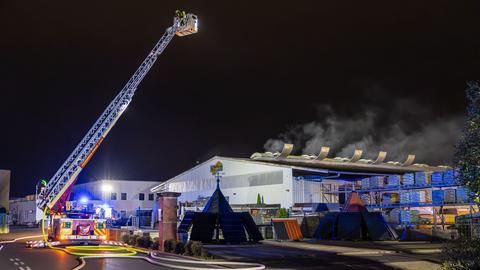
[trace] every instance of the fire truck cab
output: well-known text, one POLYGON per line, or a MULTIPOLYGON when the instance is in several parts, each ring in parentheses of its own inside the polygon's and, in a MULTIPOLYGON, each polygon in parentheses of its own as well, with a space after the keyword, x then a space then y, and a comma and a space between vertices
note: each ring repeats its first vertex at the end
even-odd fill
POLYGON ((80 241, 102 241, 107 239, 106 219, 88 219, 66 218, 53 218, 52 226, 48 230, 49 239, 52 241, 69 241, 73 242, 80 241))

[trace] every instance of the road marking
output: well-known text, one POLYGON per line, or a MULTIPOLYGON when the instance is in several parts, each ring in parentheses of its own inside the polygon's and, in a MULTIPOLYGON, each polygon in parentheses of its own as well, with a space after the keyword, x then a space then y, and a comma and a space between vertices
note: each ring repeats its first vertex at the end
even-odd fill
POLYGON ((14 265, 18 266, 20 264, 17 262, 15 262, 14 265))
POLYGON ((19 258, 15 258, 16 261, 20 261, 20 259, 19 258))
POLYGON ((8 259, 13 262, 15 260, 12 258, 8 259))
POLYGON ((0 245, 0 252, 3 248, 3 245, 0 245))

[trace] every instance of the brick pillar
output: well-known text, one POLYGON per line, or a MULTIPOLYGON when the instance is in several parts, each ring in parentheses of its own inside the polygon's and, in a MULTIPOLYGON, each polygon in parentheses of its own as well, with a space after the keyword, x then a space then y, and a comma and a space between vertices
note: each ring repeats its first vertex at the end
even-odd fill
POLYGON ((182 193, 170 192, 162 192, 158 198, 159 220, 159 249, 163 251, 164 241, 167 240, 177 240, 177 219, 178 221, 177 212, 177 199, 182 193))

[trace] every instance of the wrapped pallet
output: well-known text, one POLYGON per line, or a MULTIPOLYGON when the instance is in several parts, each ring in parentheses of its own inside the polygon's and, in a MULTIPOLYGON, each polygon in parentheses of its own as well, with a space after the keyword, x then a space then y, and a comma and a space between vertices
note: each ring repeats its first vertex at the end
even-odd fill
POLYGON ((458 187, 456 191, 456 202, 459 203, 466 203, 470 201, 469 196, 469 190, 467 188, 463 187, 458 187))
POLYGON ((426 184, 426 176, 425 172, 415 172, 414 177, 415 185, 420 186, 425 186, 426 184))
POLYGON ((417 223, 419 220, 419 212, 415 210, 404 210, 400 211, 400 223, 404 223, 402 224, 409 223, 417 223))
POLYGON ((400 195, 400 203, 403 204, 409 204, 410 202, 410 192, 401 192, 400 195))
POLYGON ((382 197, 383 204, 389 205, 394 204, 398 204, 400 201, 400 197, 398 193, 384 193, 382 197))
POLYGON ((366 194, 362 194, 361 196, 361 200, 363 201, 365 205, 368 205, 372 204, 370 197, 370 196, 367 192, 366 194))
POLYGON ((423 190, 420 190, 416 191, 412 191, 410 195, 410 203, 425 203, 426 201, 426 192, 423 190))
POLYGON ((384 177, 382 176, 373 176, 375 177, 370 177, 369 182, 370 188, 383 188, 384 186, 384 177))
POLYGON ((400 186, 400 176, 398 175, 391 175, 387 177, 387 186, 390 187, 396 187, 400 186))
POLYGON ((456 170, 448 170, 444 172, 443 179, 444 184, 449 185, 453 185, 457 183, 458 173, 458 171, 456 170))
POLYGON ((428 203, 432 203, 432 193, 426 190, 425 191, 425 202, 428 203))
POLYGON ((442 190, 432 190, 432 203, 435 204, 442 204, 444 200, 444 191, 442 190))
POLYGON ((444 191, 444 203, 455 203, 456 197, 456 190, 454 189, 447 189, 445 190, 444 191))
POLYGON ((433 172, 431 176, 431 184, 434 186, 439 186, 443 184, 443 172, 433 172))
POLYGON ((404 211, 400 211, 399 215, 400 219, 400 224, 410 223, 411 221, 411 215, 410 211, 406 210, 402 210, 404 211))
POLYGON ((414 178, 415 180, 413 173, 408 173, 404 174, 402 178, 403 182, 403 186, 413 186, 415 183, 414 178))
POLYGON ((369 185, 370 181, 369 181, 370 179, 369 178, 365 178, 361 180, 361 188, 364 189, 369 189, 370 187, 370 183, 369 185))

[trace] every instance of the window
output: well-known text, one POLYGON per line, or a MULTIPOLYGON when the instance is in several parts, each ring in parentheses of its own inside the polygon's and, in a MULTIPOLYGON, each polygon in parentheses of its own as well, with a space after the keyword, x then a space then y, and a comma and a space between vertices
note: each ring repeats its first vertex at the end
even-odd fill
POLYGON ((113 192, 111 194, 110 200, 117 200, 117 193, 113 192))
POLYGON ((144 199, 145 201, 145 194, 143 193, 139 193, 139 200, 143 201, 144 199))
POLYGON ((127 200, 127 193, 121 193, 121 200, 127 200))
POLYGON ((154 199, 154 195, 155 194, 151 193, 148 195, 148 199, 151 201, 155 200, 154 199))

